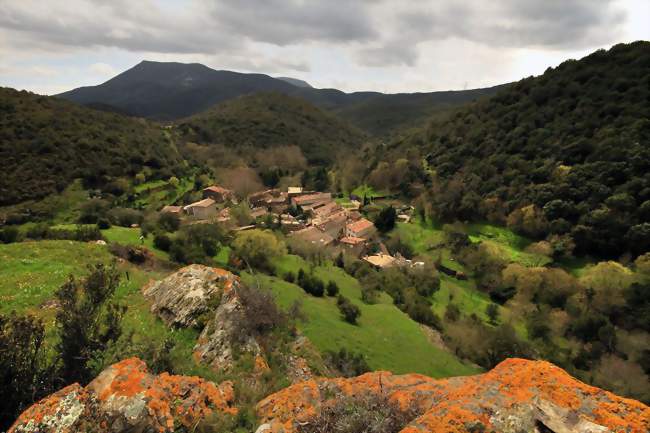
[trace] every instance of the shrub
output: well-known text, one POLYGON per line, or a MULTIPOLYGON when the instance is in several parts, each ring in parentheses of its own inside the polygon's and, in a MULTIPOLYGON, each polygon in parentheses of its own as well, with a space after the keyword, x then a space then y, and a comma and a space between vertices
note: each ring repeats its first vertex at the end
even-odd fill
POLYGON ((159 250, 168 252, 170 250, 172 243, 172 241, 169 236, 168 236, 164 234, 157 234, 154 238, 153 244, 159 250))
POLYGON ((375 225, 380 232, 385 233, 391 230, 395 227, 397 216, 397 212, 391 205, 381 210, 374 222, 375 225))
POLYGON ((178 215, 166 212, 159 215, 157 223, 160 228, 165 231, 170 232, 174 232, 178 230, 180 226, 180 219, 178 215))
POLYGON ((0 242, 7 244, 16 242, 18 239, 20 234, 18 228, 14 227, 6 227, 0 230, 0 242))
POLYGON ((284 280, 290 283, 294 283, 294 282, 296 278, 294 273, 290 271, 284 275, 284 280))
POLYGON ((108 218, 102 217, 98 219, 97 224, 97 228, 101 230, 105 230, 110 228, 111 226, 111 224, 108 218))
POLYGON ((368 393, 352 397, 338 396, 334 400, 323 405, 320 412, 305 422, 298 424, 297 433, 397 433, 422 413, 414 404, 403 405, 396 401, 392 400, 386 395, 380 394, 368 393))
POLYGON ((352 324, 356 324, 358 318, 361 314, 360 308, 351 303, 349 299, 341 295, 339 295, 337 299, 337 306, 345 321, 352 324))
POLYGON ((80 209, 79 223, 84 224, 95 224, 100 218, 105 216, 109 208, 109 203, 105 200, 97 198, 93 198, 82 205, 80 209))
POLYGON ((237 290, 243 305, 246 319, 246 323, 240 324, 240 326, 254 333, 260 334, 264 334, 281 327, 285 326, 287 322, 287 318, 283 312, 279 309, 270 291, 253 288, 246 286, 242 286, 237 290))
POLYGON ((273 259, 283 256, 286 252, 286 247, 272 232, 260 230, 250 230, 238 233, 232 245, 234 253, 252 267, 267 270, 272 270, 272 263, 273 259))
POLYGON ((342 347, 338 352, 329 351, 325 353, 325 359, 329 366, 345 377, 355 377, 371 370, 362 354, 349 351, 342 347))
POLYGON ((107 214, 108 218, 113 224, 124 227, 130 227, 133 225, 140 225, 144 218, 142 212, 135 209, 125 208, 115 208, 110 210, 107 214))
POLYGON ((331 297, 337 296, 339 292, 339 288, 337 284, 333 281, 330 281, 327 286, 326 289, 327 295, 331 297))

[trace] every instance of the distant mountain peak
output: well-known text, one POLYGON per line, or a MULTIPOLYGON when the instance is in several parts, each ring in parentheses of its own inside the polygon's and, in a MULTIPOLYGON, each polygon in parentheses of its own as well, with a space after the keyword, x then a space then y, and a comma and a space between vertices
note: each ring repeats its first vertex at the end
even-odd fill
POLYGON ((289 77, 274 77, 277 79, 288 83, 298 87, 305 88, 314 88, 309 83, 303 80, 298 79, 289 77))

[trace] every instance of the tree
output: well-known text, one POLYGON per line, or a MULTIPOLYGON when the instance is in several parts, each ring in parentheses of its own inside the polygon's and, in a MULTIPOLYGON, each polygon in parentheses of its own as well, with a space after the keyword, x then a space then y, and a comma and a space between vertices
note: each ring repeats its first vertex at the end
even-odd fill
POLYGON ((337 284, 333 281, 330 281, 327 286, 326 289, 327 295, 331 297, 337 296, 339 292, 339 288, 337 284))
POLYGON ((375 225, 380 232, 384 233, 388 232, 394 228, 396 222, 397 216, 397 212, 391 205, 382 209, 376 218, 374 222, 375 225))
POLYGON ((337 306, 345 321, 352 324, 356 324, 357 320, 361 313, 360 309, 355 305, 347 298, 340 294, 337 299, 337 306))
POLYGON ((272 232, 255 229, 238 233, 232 245, 234 253, 245 261, 249 266, 269 271, 273 269, 272 263, 274 259, 281 257, 287 253, 284 243, 277 238, 272 232))
POLYGON ((168 212, 164 212, 159 215, 158 220, 158 226, 162 229, 168 232, 174 232, 178 230, 180 226, 180 219, 178 215, 168 212))
POLYGON ((499 315, 499 309, 497 304, 491 303, 487 305, 486 310, 486 315, 488 316, 489 320, 492 325, 496 325, 498 321, 499 315))
POLYGON ((56 315, 56 326, 61 336, 56 348, 60 358, 60 367, 59 376, 63 384, 77 382, 85 384, 95 375, 91 361, 119 338, 122 332, 121 319, 127 308, 123 306, 119 306, 111 301, 120 280, 119 274, 114 263, 108 266, 101 264, 89 268, 89 275, 82 279, 77 279, 72 276, 54 293, 60 306, 56 315))

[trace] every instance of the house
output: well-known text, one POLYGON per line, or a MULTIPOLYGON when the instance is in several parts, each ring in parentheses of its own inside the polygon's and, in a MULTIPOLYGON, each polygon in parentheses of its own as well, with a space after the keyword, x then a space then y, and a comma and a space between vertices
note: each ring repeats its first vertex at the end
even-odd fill
POLYGON ((297 231, 305 228, 304 224, 297 219, 293 216, 289 214, 282 214, 280 217, 280 223, 282 228, 291 231, 297 231))
POLYGON ((184 211, 188 214, 198 219, 209 219, 216 216, 217 214, 216 202, 212 198, 207 198, 200 201, 191 204, 184 207, 184 211))
POLYGON ((328 202, 321 205, 312 209, 311 214, 315 221, 318 220, 324 220, 333 214, 341 212, 343 209, 340 205, 332 201, 333 202, 328 202))
POLYGON ((319 229, 313 226, 312 226, 296 231, 291 234, 291 236, 302 240, 309 243, 321 246, 328 246, 334 242, 334 238, 328 234, 319 230, 319 229))
POLYGON ((161 209, 160 213, 167 213, 174 214, 179 216, 181 215, 183 210, 182 206, 178 206, 168 205, 166 206, 165 206, 161 209))
POLYGON ((355 237, 368 239, 373 237, 376 233, 376 229, 373 223, 365 218, 362 218, 357 221, 347 224, 345 232, 345 236, 350 237, 355 237))
POLYGON ((289 207, 289 201, 287 193, 282 192, 277 196, 273 196, 267 200, 267 205, 273 213, 280 214, 286 211, 289 207))
POLYGON ((300 207, 320 202, 327 202, 332 201, 332 193, 324 193, 320 192, 320 193, 309 194, 307 195, 303 195, 291 198, 291 204, 296 207, 300 206, 300 207))
POLYGON ((344 237, 339 240, 341 247, 342 251, 353 255, 357 257, 362 255, 366 247, 366 240, 362 238, 350 237, 344 237))
POLYGON ((397 261, 394 257, 380 253, 380 254, 368 256, 363 257, 363 260, 375 267, 381 269, 389 268, 397 265, 397 261))
POLYGON ((303 188, 301 187, 288 187, 287 193, 290 198, 304 194, 303 193, 303 188))
POLYGON ((269 214, 268 209, 264 207, 259 207, 251 209, 250 214, 251 218, 255 220, 255 219, 260 218, 269 214))
POLYGON ((341 211, 326 218, 313 221, 314 225, 320 230, 326 233, 334 238, 337 238, 344 234, 346 226, 347 218, 345 212, 341 211))
POLYGON ((228 189, 224 188, 220 186, 214 185, 203 189, 203 196, 205 199, 209 198, 213 200, 217 203, 222 203, 228 201, 235 201, 235 196, 234 192, 228 189))

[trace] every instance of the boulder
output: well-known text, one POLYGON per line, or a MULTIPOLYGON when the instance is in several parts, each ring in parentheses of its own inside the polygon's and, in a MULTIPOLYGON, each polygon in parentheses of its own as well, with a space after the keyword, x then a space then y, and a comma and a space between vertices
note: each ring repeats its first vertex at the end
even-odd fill
POLYGON ((226 270, 194 264, 183 268, 162 280, 151 282, 143 287, 142 291, 144 296, 152 303, 151 312, 157 315, 168 325, 182 327, 199 326, 198 317, 219 305, 220 299, 224 292, 237 287, 240 283, 236 276, 226 270))
POLYGON ((400 433, 461 433, 484 432, 515 433, 525 432, 584 433, 647 433, 650 429, 650 407, 634 400, 619 397, 609 392, 585 384, 573 378, 561 369, 547 362, 510 359, 503 362, 489 372, 481 375, 438 380, 420 375, 394 375, 388 372, 375 372, 348 379, 314 379, 291 386, 262 400, 256 407, 261 424, 258 429, 259 433, 298 432, 297 426, 306 424, 325 407, 332 404, 342 397, 360 398, 369 394, 379 394, 404 407, 414 408, 418 415, 402 429, 400 433))
POLYGON ((179 425, 191 430, 205 416, 215 413, 234 415, 238 412, 232 405, 234 398, 233 385, 228 381, 218 385, 197 377, 178 376, 165 373, 154 375, 149 372, 144 362, 136 358, 130 358, 110 366, 85 387, 75 384, 68 386, 38 402, 21 414, 8 433, 67 433, 86 432, 119 433, 143 433, 147 432, 168 433, 177 432, 179 425))

